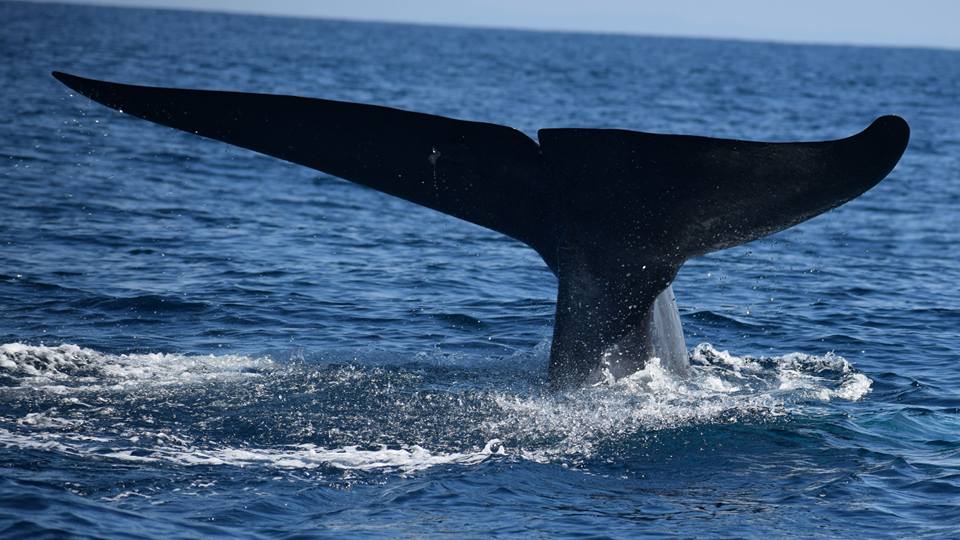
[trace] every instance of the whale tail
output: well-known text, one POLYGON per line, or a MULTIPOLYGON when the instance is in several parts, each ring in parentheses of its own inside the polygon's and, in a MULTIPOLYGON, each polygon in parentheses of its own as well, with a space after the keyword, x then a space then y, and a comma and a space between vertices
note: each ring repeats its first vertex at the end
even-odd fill
POLYGON ((893 169, 906 147, 910 132, 905 120, 895 116, 879 117, 863 132, 841 140, 803 143, 768 143, 602 129, 544 129, 539 132, 540 147, 557 197, 556 241, 559 247, 556 266, 559 283, 555 333, 551 354, 551 380, 555 385, 578 384, 589 378, 599 357, 616 376, 642 369, 645 359, 651 357, 653 304, 671 283, 682 264, 691 257, 742 244, 785 229, 849 201, 876 185, 893 169))
POLYGON ((539 144, 517 130, 505 126, 455 119, 371 105, 289 96, 137 86, 93 80, 54 71, 53 76, 82 95, 131 115, 304 165, 416 203, 511 236, 535 248, 560 281, 550 371, 555 386, 582 383, 604 357, 623 372, 638 368, 650 352, 649 330, 655 299, 669 286, 683 262, 700 254, 738 245, 790 227, 851 200, 877 184, 893 169, 906 147, 910 131, 903 118, 883 116, 858 135, 830 142, 766 143, 607 129, 545 129, 538 131, 539 144))

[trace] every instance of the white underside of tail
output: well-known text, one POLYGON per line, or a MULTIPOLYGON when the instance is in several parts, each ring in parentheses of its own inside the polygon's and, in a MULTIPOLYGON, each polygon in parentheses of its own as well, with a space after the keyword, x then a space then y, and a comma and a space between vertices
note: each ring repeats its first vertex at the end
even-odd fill
POLYGON ((675 373, 686 374, 689 370, 689 362, 679 314, 672 286, 668 286, 664 291, 659 294, 654 302, 650 332, 652 351, 652 356, 660 359, 662 366, 675 373))
MULTIPOLYGON (((683 334, 681 321, 672 287, 669 286, 657 296, 652 307, 652 319, 644 337, 649 346, 648 352, 639 366, 644 366, 650 359, 658 359, 657 365, 669 372, 681 376, 690 375, 690 364, 683 334)), ((600 362, 587 379, 589 385, 611 384, 619 379, 632 375, 635 370, 625 370, 623 365, 639 365, 623 361, 624 355, 631 354, 617 342, 606 349, 600 362)))

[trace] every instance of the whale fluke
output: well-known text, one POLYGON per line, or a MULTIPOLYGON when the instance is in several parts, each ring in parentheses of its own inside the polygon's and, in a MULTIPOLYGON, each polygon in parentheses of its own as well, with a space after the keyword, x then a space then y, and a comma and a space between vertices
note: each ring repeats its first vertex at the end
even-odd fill
POLYGON ((537 144, 523 133, 506 126, 466 121, 372 105, 290 96, 132 86, 83 78, 55 71, 52 75, 65 85, 99 103, 140 118, 300 164, 381 191, 511 236, 533 246, 549 245, 550 234, 536 227, 549 223, 545 216, 536 214, 544 205, 542 162, 537 144))
POLYGON ((658 336, 680 333, 679 327, 664 333, 664 306, 675 311, 669 286, 684 261, 712 251, 739 245, 800 223, 861 195, 888 175, 906 148, 910 130, 902 117, 882 116, 859 134, 833 141, 785 143, 756 142, 608 129, 542 129, 538 133, 539 144, 513 128, 371 105, 291 96, 137 86, 93 80, 54 71, 54 77, 81 94, 124 113, 304 165, 416 203, 508 235, 534 248, 560 281, 550 368, 551 383, 556 387, 587 383, 603 368, 618 377, 642 368, 646 360, 667 350, 658 336))

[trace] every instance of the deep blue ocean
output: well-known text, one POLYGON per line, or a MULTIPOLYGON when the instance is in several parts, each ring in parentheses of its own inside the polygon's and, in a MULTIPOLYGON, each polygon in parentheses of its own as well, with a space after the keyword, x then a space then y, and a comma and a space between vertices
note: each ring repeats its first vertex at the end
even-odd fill
POLYGON ((233 538, 525 537, 960 538, 960 153, 960 52, 491 30, 0 2, 0 537, 233 538), (857 133, 881 114, 900 114, 912 124, 911 146, 890 177, 858 200, 781 234, 687 262, 674 284, 694 370, 686 379, 653 366, 615 384, 552 394, 546 370, 554 310, 556 280, 532 250, 498 234, 308 169, 127 117, 74 94, 49 77, 52 69, 132 83, 302 95, 378 104, 517 127, 534 137, 539 127, 606 127, 760 140, 827 140, 857 133))

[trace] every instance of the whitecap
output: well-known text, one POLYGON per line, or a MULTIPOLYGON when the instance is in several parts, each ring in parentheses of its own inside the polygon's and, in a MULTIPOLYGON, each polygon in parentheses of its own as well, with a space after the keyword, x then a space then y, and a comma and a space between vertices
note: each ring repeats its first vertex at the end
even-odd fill
POLYGON ((10 343, 0 345, 0 374, 12 378, 17 384, 60 394, 109 389, 121 389, 136 385, 178 385, 257 376, 274 367, 274 362, 268 358, 258 358, 239 355, 192 355, 159 353, 139 354, 108 354, 70 344, 64 344, 54 347, 10 343))

